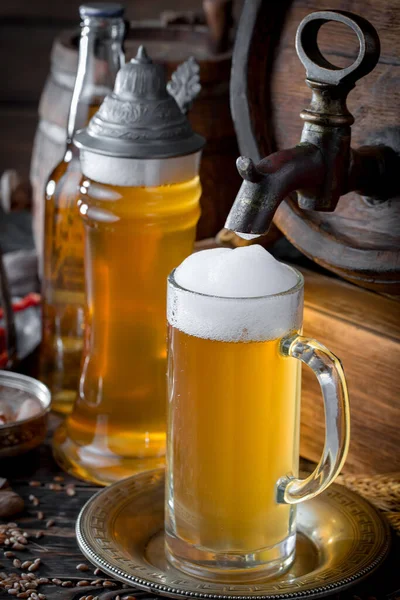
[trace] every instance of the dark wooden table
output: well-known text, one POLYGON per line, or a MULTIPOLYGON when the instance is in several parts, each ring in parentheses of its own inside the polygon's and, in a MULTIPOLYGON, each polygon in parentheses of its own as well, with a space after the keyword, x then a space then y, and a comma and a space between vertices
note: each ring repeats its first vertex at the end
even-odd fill
MULTIPOLYGON (((94 570, 78 550, 74 530, 76 518, 83 505, 99 488, 76 480, 61 472, 52 459, 50 441, 38 449, 23 457, 1 461, 0 470, 0 477, 6 477, 14 488, 25 500, 25 512, 10 519, 30 535, 26 550, 14 552, 21 561, 41 558, 41 564, 36 574, 40 578, 58 579, 68 587, 52 584, 41 585, 38 591, 51 600, 75 600, 89 596, 96 597, 100 600, 112 600, 119 596, 121 600, 126 596, 134 596, 138 598, 150 598, 150 594, 124 587, 119 582, 106 583, 107 587, 103 587, 104 580, 110 582, 110 578, 94 574, 94 570), (78 587, 77 582, 84 580, 92 582, 99 578, 103 580, 97 586, 78 587), (76 493, 73 497, 66 494, 66 486, 73 483, 76 493), (80 572, 76 568, 81 562, 91 567, 88 571, 80 572), (28 497, 33 494, 40 502, 36 507, 28 497), (40 487, 32 487, 28 484, 33 481, 40 481, 40 487), (57 483, 62 489, 49 489, 49 485, 57 483), (44 532, 41 538, 35 539, 36 532, 44 532), (54 523, 46 529, 46 522, 53 519, 54 523), (38 512, 43 512, 43 519, 38 519, 38 512), (61 476, 64 481, 53 481, 61 476)), ((400 537, 393 536, 393 547, 390 557, 382 568, 363 583, 345 592, 329 597, 339 600, 400 600, 400 537)), ((2 551, 0 557, 0 572, 26 572, 13 566, 13 559, 4 558, 2 551)), ((0 591, 0 599, 11 598, 6 591, 0 591)), ((51 416, 51 430, 56 425, 57 417, 51 416)))

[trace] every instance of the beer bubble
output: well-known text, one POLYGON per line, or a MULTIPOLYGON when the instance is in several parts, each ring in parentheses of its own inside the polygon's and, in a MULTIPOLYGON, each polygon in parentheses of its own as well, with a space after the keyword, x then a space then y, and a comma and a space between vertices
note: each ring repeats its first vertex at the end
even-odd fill
POLYGON ((175 275, 176 282, 181 286, 196 292, 223 297, 234 297, 239 298, 263 296, 287 291, 296 284, 297 278, 295 273, 285 265, 279 262, 259 244, 235 249, 221 248, 201 251, 190 256, 177 268, 175 275))
POLYGON ((300 327, 302 306, 299 296, 302 292, 300 282, 301 276, 290 267, 279 262, 263 248, 257 245, 233 249, 221 248, 203 251, 191 255, 176 269, 173 278, 180 288, 174 286, 170 279, 168 293, 168 320, 170 324, 189 334, 211 339, 229 341, 259 341, 278 338, 300 327))
POLYGON ((180 266, 176 269, 175 275, 175 279, 178 284, 187 289, 200 293, 212 295, 219 295, 217 290, 210 280, 211 275, 213 271, 213 266, 220 256, 224 256, 232 251, 227 248, 218 248, 214 249, 200 251, 191 255, 182 262, 180 266))

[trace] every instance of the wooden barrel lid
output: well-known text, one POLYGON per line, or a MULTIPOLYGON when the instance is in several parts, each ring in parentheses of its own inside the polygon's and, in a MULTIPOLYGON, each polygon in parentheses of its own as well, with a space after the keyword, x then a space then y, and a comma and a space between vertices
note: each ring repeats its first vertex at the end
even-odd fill
MULTIPOLYGON (((257 161, 278 149, 289 148, 299 143, 303 124, 298 114, 310 103, 310 91, 305 82, 305 71, 296 53, 294 44, 297 27, 305 16, 315 10, 341 10, 341 0, 320 0, 312 4, 307 0, 298 0, 269 3, 258 0, 248 0, 244 5, 235 45, 231 83, 231 106, 241 153, 257 161)), ((300 210, 294 199, 287 199, 278 210, 274 222, 298 249, 322 266, 359 285, 385 293, 400 295, 400 202, 393 199, 378 205, 370 205, 356 193, 349 193, 341 198, 334 213, 325 213, 300 210)), ((395 129, 399 124, 399 89, 397 84, 400 73, 400 3, 389 0, 379 0, 378 6, 374 0, 354 0, 351 10, 369 20, 378 31, 381 41, 381 57, 375 69, 359 82, 349 96, 348 106, 355 119, 352 129, 352 146, 381 143, 394 147, 400 152, 400 128, 395 129)), ((322 27, 318 40, 321 50, 331 63, 341 67, 351 64, 357 56, 358 46, 350 29, 329 23, 322 27)))

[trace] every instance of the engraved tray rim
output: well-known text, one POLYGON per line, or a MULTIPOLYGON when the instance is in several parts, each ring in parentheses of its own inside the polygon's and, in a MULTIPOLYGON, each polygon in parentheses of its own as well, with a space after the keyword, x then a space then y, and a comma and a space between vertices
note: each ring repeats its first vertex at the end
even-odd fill
MULTIPOLYGON (((163 596, 175 598, 187 597, 212 600, 276 600, 304 598, 319 598, 338 591, 342 591, 366 578, 381 565, 388 555, 391 543, 391 532, 388 522, 384 517, 373 505, 358 494, 341 485, 334 483, 319 497, 319 501, 323 500, 324 495, 339 506, 337 497, 353 501, 358 508, 364 508, 364 515, 369 513, 370 519, 380 530, 380 538, 372 549, 371 558, 367 565, 351 573, 350 567, 348 576, 342 577, 338 575, 332 577, 332 581, 308 589, 293 591, 283 589, 276 592, 266 594, 254 592, 247 593, 242 595, 221 593, 206 593, 182 588, 153 581, 154 577, 148 579, 144 573, 146 569, 141 566, 139 575, 129 573, 122 568, 116 567, 108 562, 107 555, 112 547, 112 543, 105 549, 95 550, 92 546, 88 532, 92 530, 91 518, 95 518, 96 509, 113 491, 122 490, 126 500, 128 494, 125 489, 143 479, 148 479, 146 490, 158 487, 164 480, 164 469, 160 468, 150 471, 146 471, 117 482, 110 486, 102 489, 91 497, 81 509, 76 524, 76 534, 78 545, 81 551, 89 561, 109 575, 121 581, 135 586, 142 590, 163 596)), ((182 577, 197 584, 206 582, 182 573, 182 577)), ((271 581, 255 584, 259 587, 269 585, 271 581)), ((118 512, 122 512, 120 506, 118 512)))

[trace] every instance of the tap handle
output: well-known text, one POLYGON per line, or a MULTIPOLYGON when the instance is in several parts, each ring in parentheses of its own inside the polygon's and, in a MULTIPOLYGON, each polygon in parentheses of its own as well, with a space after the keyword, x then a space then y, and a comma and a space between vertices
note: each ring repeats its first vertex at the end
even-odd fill
POLYGON ((379 60, 380 52, 380 43, 378 35, 374 27, 366 20, 360 16, 344 11, 321 11, 312 13, 305 17, 298 27, 296 37, 296 50, 299 57, 306 70, 308 80, 334 86, 344 84, 352 86, 361 78, 373 70, 379 60), (328 61, 319 50, 317 38, 320 27, 330 21, 334 21, 345 24, 353 30, 357 36, 359 43, 359 53, 353 64, 344 68, 337 67, 328 61))
POLYGON ((263 175, 257 168, 252 159, 244 156, 240 156, 236 161, 236 166, 239 173, 242 178, 243 179, 253 183, 258 183, 263 179, 263 175))

